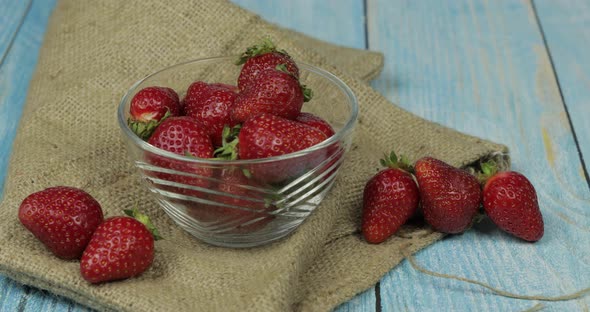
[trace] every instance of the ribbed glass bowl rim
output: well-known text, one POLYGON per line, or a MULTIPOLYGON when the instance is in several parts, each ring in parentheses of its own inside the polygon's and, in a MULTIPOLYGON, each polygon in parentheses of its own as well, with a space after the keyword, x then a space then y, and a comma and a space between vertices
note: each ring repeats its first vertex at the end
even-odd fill
POLYGON ((134 134, 128 126, 125 116, 125 109, 128 98, 134 94, 138 86, 147 80, 163 72, 191 64, 198 63, 214 63, 220 61, 224 61, 233 62, 238 56, 219 56, 215 57, 197 59, 184 62, 161 69, 147 76, 133 84, 121 99, 118 109, 118 123, 126 138, 130 140, 137 146, 143 150, 157 155, 177 160, 193 163, 208 165, 244 165, 264 163, 268 163, 301 157, 326 147, 338 141, 347 134, 352 131, 358 117, 358 103, 355 95, 348 85, 335 75, 323 69, 301 62, 296 62, 300 69, 304 69, 326 78, 339 88, 345 94, 348 99, 351 110, 349 117, 344 126, 330 138, 318 144, 303 150, 283 155, 257 159, 239 160, 223 160, 199 158, 188 157, 160 149, 144 141, 134 134))

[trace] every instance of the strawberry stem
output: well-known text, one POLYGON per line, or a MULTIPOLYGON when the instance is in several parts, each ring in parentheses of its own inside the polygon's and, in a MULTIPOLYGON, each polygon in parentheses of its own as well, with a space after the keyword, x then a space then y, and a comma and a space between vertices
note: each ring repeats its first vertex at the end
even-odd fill
POLYGON ((132 217, 140 222, 145 225, 147 229, 151 232, 153 236, 156 241, 164 238, 160 235, 158 230, 151 221, 148 216, 138 211, 138 204, 136 203, 135 207, 132 209, 126 209, 122 211, 128 216, 132 217))
POLYGON ((238 159, 238 146, 239 140, 238 136, 242 125, 238 125, 231 127, 225 124, 222 134, 222 146, 214 151, 214 159, 223 160, 234 160, 238 159))
POLYGON ((411 173, 413 173, 414 170, 410 163, 409 159, 404 155, 397 156, 393 150, 388 156, 387 153, 384 153, 384 158, 380 160, 380 164, 384 167, 396 169, 401 169, 411 173))
POLYGON ((276 47, 272 41, 269 37, 264 37, 261 42, 257 44, 247 48, 245 52, 243 52, 239 58, 235 63, 237 65, 241 65, 245 63, 251 58, 260 55, 273 52, 279 52, 285 54, 287 53, 284 50, 278 51, 276 47))

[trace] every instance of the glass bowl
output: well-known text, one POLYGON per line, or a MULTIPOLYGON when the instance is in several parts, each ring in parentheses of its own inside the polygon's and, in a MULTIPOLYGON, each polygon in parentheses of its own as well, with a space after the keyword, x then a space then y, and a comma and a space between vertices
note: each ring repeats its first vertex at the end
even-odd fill
POLYGON ((251 247, 266 244, 284 237, 294 230, 317 208, 332 186, 351 143, 351 138, 358 114, 357 100, 350 88, 336 76, 322 69, 299 62, 301 83, 312 89, 314 93, 313 99, 303 105, 303 111, 312 113, 328 121, 335 130, 335 134, 323 142, 304 150, 284 155, 261 159, 233 161, 193 158, 159 149, 142 140, 131 131, 127 124, 131 99, 140 90, 149 86, 161 86, 174 88, 182 99, 189 85, 193 82, 199 80, 211 83, 217 82, 235 85, 241 67, 234 65, 235 57, 215 57, 181 63, 158 71, 135 83, 122 98, 118 110, 118 121, 129 157, 139 172, 142 182, 155 197, 164 211, 182 228, 199 239, 213 245, 228 247, 251 247))

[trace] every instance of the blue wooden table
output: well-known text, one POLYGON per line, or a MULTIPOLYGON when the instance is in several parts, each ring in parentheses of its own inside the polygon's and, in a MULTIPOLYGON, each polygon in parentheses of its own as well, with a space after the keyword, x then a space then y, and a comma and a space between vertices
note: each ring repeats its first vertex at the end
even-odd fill
MULTIPOLYGON (((519 294, 559 295, 590 286, 590 124, 587 120, 590 116, 590 0, 555 1, 551 0, 451 0, 375 0, 285 1, 235 0, 237 4, 254 11, 271 21, 335 43, 384 52, 385 66, 382 76, 371 84, 395 103, 420 116, 460 130, 508 145, 511 151, 513 168, 526 174, 537 188, 546 226, 545 238, 535 244, 527 244, 507 236, 485 222, 463 235, 450 237, 420 252, 415 259, 425 267, 440 272, 472 278, 519 294)), ((33 73, 48 18, 56 0, 10 0, 0 0, 0 190, 29 82, 33 73)), ((386 275, 378 284, 339 307, 338 311, 519 311, 533 307, 539 302, 503 298, 476 286, 420 274, 404 262, 386 275)), ((0 275, 0 311, 87 311, 87 308, 37 289, 18 284, 0 275)), ((544 311, 589 311, 590 296, 580 299, 566 302, 546 303, 544 311)))

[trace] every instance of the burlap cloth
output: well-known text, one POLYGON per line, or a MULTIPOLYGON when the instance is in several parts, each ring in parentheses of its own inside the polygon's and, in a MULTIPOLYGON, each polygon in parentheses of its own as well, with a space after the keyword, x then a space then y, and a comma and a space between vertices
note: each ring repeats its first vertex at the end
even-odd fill
POLYGON ((458 166, 466 166, 480 159, 506 152, 506 147, 457 132, 414 116, 393 105, 368 86, 365 81, 376 76, 382 68, 382 56, 375 53, 331 46, 264 22, 259 17, 221 0, 179 1, 140 0, 134 1, 91 1, 63 0, 58 5, 50 21, 14 147, 0 214, 0 271, 18 281, 48 290, 99 310, 150 311, 242 311, 329 310, 371 286, 403 259, 399 247, 408 243, 414 252, 436 241, 441 235, 419 228, 404 227, 401 234, 380 245, 368 245, 358 234, 363 186, 368 178, 375 173, 382 153, 393 148, 413 159, 430 154, 458 166), (120 139, 115 113, 120 98, 135 81, 156 70, 182 61, 209 56, 237 54, 263 35, 269 35, 296 59, 320 66, 340 76, 354 91, 359 98, 360 116, 353 145, 334 188, 321 205, 294 234, 279 242, 265 247, 237 250, 209 246, 189 236, 172 223, 140 184, 120 139), (54 257, 18 223, 17 210, 20 203, 28 194, 56 184, 81 187, 97 198, 108 216, 117 215, 140 199, 142 208, 152 216, 165 239, 156 243, 155 264, 141 277, 92 287, 80 277, 78 261, 65 262, 54 257))

